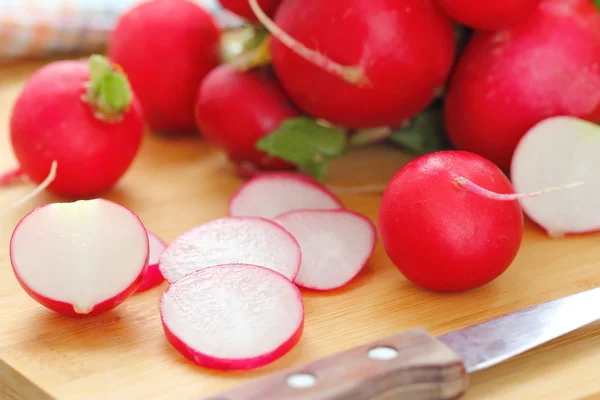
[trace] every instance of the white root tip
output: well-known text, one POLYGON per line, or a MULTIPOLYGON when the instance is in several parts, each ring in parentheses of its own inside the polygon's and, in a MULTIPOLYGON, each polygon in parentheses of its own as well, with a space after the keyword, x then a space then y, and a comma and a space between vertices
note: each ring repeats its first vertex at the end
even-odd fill
POLYGON ((568 189, 583 185, 584 181, 580 181, 564 185, 552 187, 533 192, 525 193, 500 194, 481 187, 464 177, 457 177, 456 181, 458 185, 474 193, 493 200, 506 201, 512 201, 524 198, 536 197, 544 194, 568 189))
POLYGON ((20 206, 30 200, 37 196, 42 192, 53 182, 56 177, 57 166, 57 162, 58 161, 54 160, 51 165, 50 170, 48 175, 43 182, 42 182, 35 188, 30 192, 21 198, 14 201, 10 207, 4 211, 0 212, 0 216, 4 215, 20 206))

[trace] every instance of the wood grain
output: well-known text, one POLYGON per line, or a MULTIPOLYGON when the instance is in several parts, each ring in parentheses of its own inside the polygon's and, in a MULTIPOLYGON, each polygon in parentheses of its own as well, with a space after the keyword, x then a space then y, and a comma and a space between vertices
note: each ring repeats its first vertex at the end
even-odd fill
POLYGON ((396 399, 409 400, 452 400, 460 398, 466 391, 468 384, 468 378, 463 362, 455 352, 422 329, 413 328, 384 339, 350 349, 299 367, 280 372, 228 391, 197 400, 262 400, 266 399, 289 400, 390 400, 396 399), (296 387, 288 385, 288 378, 297 374, 307 374, 315 379, 311 387, 296 387), (368 351, 382 347, 398 351, 394 359, 371 359, 368 351))
MULTIPOLYGON (((244 373, 219 373, 195 367, 172 349, 164 338, 158 315, 158 300, 165 285, 135 296, 110 313, 85 320, 66 318, 44 309, 25 294, 12 275, 7 253, 9 237, 17 221, 34 206, 59 199, 47 194, 0 218, 0 358, 25 378, 18 389, 22 398, 32 386, 37 386, 57 400, 104 400, 108 398, 135 400, 190 400, 232 388, 271 373, 294 367, 414 327, 422 327, 432 334, 437 335, 538 303, 598 286, 600 282, 600 234, 588 235, 551 240, 529 223, 523 245, 512 266, 499 278, 490 284, 465 293, 441 294, 422 290, 408 282, 392 265, 379 243, 366 269, 344 289, 329 293, 303 292, 306 308, 306 330, 298 346, 280 360, 260 370, 244 373)), ((220 152, 196 138, 164 138, 149 134, 138 159, 119 185, 106 196, 133 209, 149 228, 168 241, 196 224, 226 215, 226 202, 242 181, 220 152)), ((597 376, 600 359, 600 324, 593 324, 508 362, 470 376, 470 387, 464 399, 520 399, 573 400, 600 392, 600 381, 597 376)), ((410 157, 396 149, 382 146, 356 151, 335 163, 328 183, 336 186, 385 184, 410 157)), ((0 170, 15 165, 8 139, 8 121, 11 107, 24 81, 41 63, 32 62, 0 67, 0 170)), ((346 206, 376 221, 379 198, 377 194, 341 195, 346 206)), ((0 203, 5 207, 31 189, 31 185, 24 183, 0 189, 0 203)))

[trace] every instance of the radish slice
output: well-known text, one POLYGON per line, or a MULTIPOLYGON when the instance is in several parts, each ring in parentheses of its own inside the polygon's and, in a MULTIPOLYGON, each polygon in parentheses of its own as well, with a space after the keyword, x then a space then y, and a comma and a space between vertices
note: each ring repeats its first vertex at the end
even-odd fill
POLYGON ((292 349, 298 342, 302 334, 304 322, 304 311, 302 297, 297 287, 282 275, 269 269, 254 265, 233 264, 209 267, 190 273, 170 286, 162 296, 160 306, 161 321, 168 341, 184 356, 196 364, 209 368, 224 370, 247 370, 263 366, 280 358, 292 349))
POLYGON ((184 233, 171 242, 159 259, 159 267, 162 274, 169 283, 173 283, 187 274, 199 269, 220 264, 242 263, 260 265, 278 272, 291 280, 295 278, 300 267, 301 257, 299 245, 292 235, 280 226, 269 220, 256 217, 225 217, 202 224, 184 233))
POLYGON ((582 233, 600 230, 600 214, 598 206, 600 200, 600 127, 589 122, 577 118, 560 116, 549 118, 537 124, 528 131, 520 141, 513 156, 511 168, 511 179, 517 192, 531 192, 550 187, 564 185, 580 181, 584 182, 580 186, 533 197, 519 199, 520 203, 525 213, 552 237, 560 237, 570 233, 582 233))
POLYGON ((229 214, 233 216, 256 216, 271 219, 286 212, 301 209, 340 209, 344 207, 339 199, 322 185, 312 178, 301 174, 289 172, 273 172, 271 173, 264 173, 250 180, 241 186, 231 199, 229 206, 229 214))
POLYGON ((275 222, 281 225, 295 237, 300 246, 302 254, 302 260, 299 272, 294 281, 297 285, 307 288, 318 290, 331 290, 341 287, 349 282, 361 271, 373 252, 377 239, 375 227, 369 219, 355 212, 344 210, 300 210, 286 213, 275 218, 275 222))
POLYGON ((14 229, 10 244, 10 256, 13 270, 20 284, 31 297, 43 305, 57 312, 70 315, 89 315, 101 313, 117 306, 136 290, 147 270, 149 245, 145 227, 135 214, 123 206, 103 199, 77 201, 69 203, 53 203, 38 208, 25 216, 14 229))
POLYGON ((147 233, 149 240, 149 264, 147 272, 145 275, 143 280, 136 292, 137 293, 146 291, 155 287, 162 283, 164 279, 159 269, 158 260, 159 262, 159 256, 165 251, 167 244, 155 234, 148 231, 147 233))

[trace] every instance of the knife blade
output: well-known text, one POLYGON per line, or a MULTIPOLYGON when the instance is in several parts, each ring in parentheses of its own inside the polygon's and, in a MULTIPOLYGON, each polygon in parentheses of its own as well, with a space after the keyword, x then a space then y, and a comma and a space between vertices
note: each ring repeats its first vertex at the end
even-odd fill
POLYGON ((600 287, 539 304, 445 334, 436 338, 421 328, 413 328, 362 346, 352 348, 302 366, 266 376, 236 388, 197 400, 390 400, 394 399, 413 400, 447 400, 461 398, 468 388, 468 374, 493 366, 600 319, 600 287))

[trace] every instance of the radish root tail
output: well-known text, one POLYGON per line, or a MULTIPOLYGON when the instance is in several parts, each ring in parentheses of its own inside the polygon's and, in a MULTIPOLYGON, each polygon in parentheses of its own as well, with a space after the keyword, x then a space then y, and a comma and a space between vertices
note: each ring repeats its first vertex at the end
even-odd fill
POLYGON ((464 177, 456 177, 456 183, 461 187, 471 192, 493 200, 506 201, 511 201, 523 198, 527 198, 539 196, 547 193, 569 189, 582 185, 584 181, 579 181, 574 183, 548 188, 534 192, 526 193, 504 194, 497 193, 481 187, 464 177))
POLYGON ((20 177, 23 176, 23 172, 21 168, 20 167, 16 167, 0 175, 0 186, 3 186, 8 184, 20 177))
POLYGON ((351 84, 363 85, 368 83, 368 79, 365 74, 362 68, 358 66, 347 66, 337 63, 325 56, 313 50, 308 48, 293 38, 274 23, 264 12, 260 7, 257 0, 248 0, 251 8, 257 18, 267 30, 287 47, 306 60, 327 71, 340 77, 351 84))
POLYGON ((30 192, 23 197, 13 202, 10 208, 7 209, 0 213, 1 216, 16 208, 37 196, 47 188, 54 180, 56 176, 57 165, 57 161, 53 161, 48 175, 39 185, 30 192))

